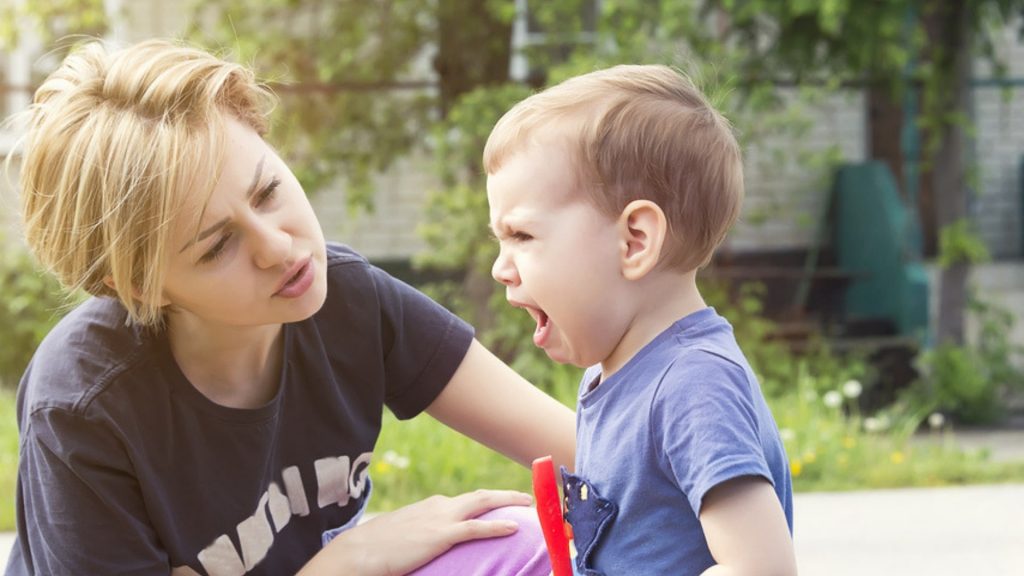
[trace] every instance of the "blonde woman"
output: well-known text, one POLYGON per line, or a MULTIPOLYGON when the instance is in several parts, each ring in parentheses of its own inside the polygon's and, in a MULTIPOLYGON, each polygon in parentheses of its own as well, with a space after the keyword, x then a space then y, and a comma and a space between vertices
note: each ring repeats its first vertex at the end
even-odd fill
POLYGON ((68 287, 94 296, 65 317, 41 344, 20 385, 18 399, 21 451, 17 493, 18 535, 7 574, 371 574, 444 573, 457 560, 467 574, 547 572, 546 560, 525 493, 483 490, 453 497, 435 497, 360 523, 373 487, 368 472, 385 405, 402 419, 424 412, 524 464, 545 453, 573 461, 573 412, 531 387, 474 340, 472 328, 426 297, 377 269, 346 247, 327 243, 299 182, 263 136, 272 99, 248 69, 180 44, 150 40, 115 52, 95 42, 76 49, 39 89, 29 112, 20 183, 26 240, 38 259, 68 287))

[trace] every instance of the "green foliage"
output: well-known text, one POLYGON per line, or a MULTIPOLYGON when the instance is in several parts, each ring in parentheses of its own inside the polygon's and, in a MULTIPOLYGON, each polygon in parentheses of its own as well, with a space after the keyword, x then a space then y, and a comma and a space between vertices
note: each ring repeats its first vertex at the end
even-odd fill
POLYGON ((16 481, 18 466, 19 442, 15 404, 15 396, 14 391, 0 388, 0 531, 11 531, 15 529, 15 518, 14 495, 16 491, 16 481))
POLYGON ((986 262, 990 259, 987 247, 975 231, 972 222, 965 218, 945 227, 940 231, 939 242, 938 264, 943 268, 948 268, 957 264, 978 264, 986 262))
POLYGON ((1008 309, 974 296, 970 302, 970 312, 978 327, 975 337, 965 345, 943 344, 925 353, 920 360, 923 378, 910 392, 921 403, 930 403, 938 410, 951 415, 961 422, 971 424, 994 424, 1005 416, 1005 401, 1010 395, 1024 392, 1024 373, 1017 367, 1024 364, 1024 346, 1011 340, 1015 317, 1008 309))
POLYGON ((434 22, 420 1, 402 0, 387 2, 326 2, 275 0, 255 3, 248 0, 207 0, 192 3, 193 23, 189 35, 192 40, 255 66, 261 78, 269 79, 282 101, 274 120, 273 137, 309 193, 334 185, 339 178, 345 180, 348 205, 361 208, 373 208, 372 175, 386 169, 421 142, 419 135, 427 131, 436 109, 436 98, 430 94, 431 83, 424 80, 426 71, 416 70, 425 44, 433 40, 434 22))
POLYGON ((13 0, 0 0, 0 47, 12 47, 18 44, 25 30, 29 29, 45 44, 69 35, 78 35, 92 37, 102 37, 110 25, 104 8, 105 0, 33 0, 29 2, 13 0))
POLYGON ((0 385, 7 387, 15 386, 40 341, 67 309, 68 302, 58 282, 51 276, 40 270, 30 255, 19 244, 3 243, 0 253, 0 328, 2 332, 4 345, 0 348, 0 385))

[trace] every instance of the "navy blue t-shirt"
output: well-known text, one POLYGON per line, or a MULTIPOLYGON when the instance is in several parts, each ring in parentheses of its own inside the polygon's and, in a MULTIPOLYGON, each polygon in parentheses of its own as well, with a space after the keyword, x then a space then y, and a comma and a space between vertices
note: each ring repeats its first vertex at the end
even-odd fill
POLYGON ((437 397, 464 357, 473 336, 472 328, 425 296, 373 266, 346 247, 328 245, 327 302, 312 318, 284 326, 284 359, 278 393, 266 406, 254 409, 229 408, 210 401, 187 381, 172 357, 165 335, 126 325, 127 313, 115 299, 91 298, 65 317, 41 344, 20 384, 17 403, 21 442, 17 498, 18 536, 6 574, 168 574, 293 574, 321 548, 321 533, 350 522, 364 508, 370 489, 368 471, 385 405, 401 418, 416 416, 437 397))

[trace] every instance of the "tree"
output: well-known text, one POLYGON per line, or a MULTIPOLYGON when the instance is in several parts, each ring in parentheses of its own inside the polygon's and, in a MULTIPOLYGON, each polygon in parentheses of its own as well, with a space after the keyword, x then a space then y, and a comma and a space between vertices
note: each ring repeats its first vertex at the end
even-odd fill
MULTIPOLYGON (((930 174, 921 191, 903 190, 918 198, 925 238, 926 253, 932 254, 944 246, 947 254, 938 254, 941 269, 936 340, 960 345, 964 339, 964 313, 967 306, 966 279, 970 262, 967 256, 977 244, 965 224, 967 216, 967 171, 964 153, 971 60, 976 47, 993 60, 992 25, 1008 22, 1024 9, 1024 0, 894 0, 883 2, 776 0, 708 0, 705 5, 728 15, 726 36, 745 45, 749 50, 748 71, 768 70, 794 82, 819 81, 823 77, 838 77, 840 81, 864 86, 870 94, 873 153, 889 164, 899 179, 905 159, 899 147, 878 145, 897 140, 902 122, 917 122, 928 134, 923 161, 930 174), (921 117, 904 118, 897 112, 901 98, 914 89, 921 91, 921 117)), ((1004 69, 996 60, 996 70, 1004 69)))

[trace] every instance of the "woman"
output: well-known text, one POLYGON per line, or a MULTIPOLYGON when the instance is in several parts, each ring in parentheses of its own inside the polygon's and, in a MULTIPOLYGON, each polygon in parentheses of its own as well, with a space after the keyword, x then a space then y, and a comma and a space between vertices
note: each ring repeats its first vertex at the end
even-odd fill
POLYGON ((535 528, 521 511, 530 496, 509 491, 480 491, 449 498, 437 497, 358 523, 373 488, 367 473, 385 404, 401 419, 426 411, 448 425, 525 464, 544 453, 572 463, 574 418, 570 410, 533 388, 477 343, 469 326, 413 289, 389 277, 344 246, 325 243, 318 221, 293 174, 263 138, 272 98, 245 68, 194 49, 162 41, 150 41, 112 53, 96 42, 77 49, 40 87, 31 106, 20 179, 25 233, 32 252, 68 287, 94 295, 60 322, 39 347, 18 389, 21 452, 17 499, 19 536, 7 568, 7 574, 294 574, 372 574, 441 573, 454 554, 488 563, 511 561, 524 574, 538 568, 543 546, 535 528))

